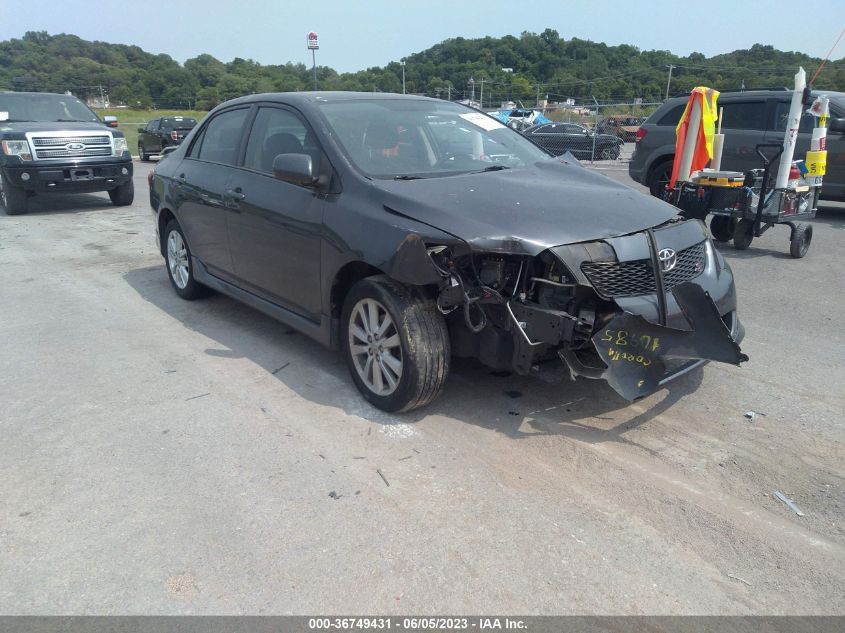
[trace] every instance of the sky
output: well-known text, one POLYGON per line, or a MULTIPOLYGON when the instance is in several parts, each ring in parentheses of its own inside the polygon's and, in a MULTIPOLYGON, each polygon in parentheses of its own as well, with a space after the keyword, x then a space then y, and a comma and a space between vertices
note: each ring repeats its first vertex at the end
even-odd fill
MULTIPOLYGON (((305 48, 308 31, 318 32, 320 45, 316 62, 344 73, 382 65, 427 48, 448 38, 517 35, 526 30, 538 33, 551 27, 566 39, 574 37, 615 45, 629 43, 643 50, 660 49, 683 55, 697 51, 709 56, 750 47, 753 43, 769 44, 781 50, 794 50, 822 58, 845 26, 845 0, 806 5, 778 0, 758 0, 751 2, 712 0, 705 2, 626 0, 559 1, 511 0, 415 0, 239 0, 155 0, 111 2, 107 0, 0 0, 0 40, 19 38, 28 30, 75 34, 85 39, 137 45, 152 53, 166 53, 180 62, 205 52, 225 62, 237 57, 249 58, 263 64, 295 62, 311 65, 311 53, 305 48), (817 7, 827 17, 815 20, 817 7)), ((845 37, 831 56, 834 60, 845 57, 845 37)))

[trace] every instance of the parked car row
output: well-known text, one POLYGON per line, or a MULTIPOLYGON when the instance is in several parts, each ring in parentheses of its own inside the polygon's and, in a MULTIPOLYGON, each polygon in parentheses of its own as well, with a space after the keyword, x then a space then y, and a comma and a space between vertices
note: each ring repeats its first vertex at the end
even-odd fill
POLYGON ((617 136, 609 134, 599 134, 581 125, 572 123, 548 123, 531 127, 522 133, 556 157, 570 151, 576 158, 592 160, 614 160, 619 158, 623 141, 617 136))

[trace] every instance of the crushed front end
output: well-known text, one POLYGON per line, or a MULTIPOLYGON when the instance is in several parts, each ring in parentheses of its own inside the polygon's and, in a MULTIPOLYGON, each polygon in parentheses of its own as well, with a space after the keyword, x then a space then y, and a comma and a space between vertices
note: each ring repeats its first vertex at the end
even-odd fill
POLYGON ((738 364, 747 359, 738 346, 745 333, 737 317, 735 288, 731 270, 708 237, 700 221, 676 218, 658 227, 618 237, 548 248, 536 256, 512 254, 506 246, 499 251, 463 249, 456 245, 428 245, 428 253, 441 276, 437 300, 438 309, 447 317, 454 356, 475 357, 491 368, 525 374, 553 363, 564 363, 572 375, 605 380, 628 401, 647 395, 672 379, 709 360, 738 364))

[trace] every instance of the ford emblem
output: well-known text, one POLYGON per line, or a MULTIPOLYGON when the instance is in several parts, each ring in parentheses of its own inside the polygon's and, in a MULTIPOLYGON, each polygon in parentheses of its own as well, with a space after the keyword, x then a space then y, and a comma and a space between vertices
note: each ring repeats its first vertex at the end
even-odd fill
POLYGON ((67 150, 72 151, 78 151, 83 150, 86 148, 85 144, 76 142, 72 143, 68 143, 65 147, 67 150))

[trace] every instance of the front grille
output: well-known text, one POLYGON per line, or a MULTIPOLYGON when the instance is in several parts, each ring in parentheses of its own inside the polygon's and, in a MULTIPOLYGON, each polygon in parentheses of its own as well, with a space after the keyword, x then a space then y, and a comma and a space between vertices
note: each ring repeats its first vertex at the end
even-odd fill
MULTIPOLYGON (((600 296, 608 299, 652 294, 656 293, 656 282, 650 259, 621 262, 592 262, 582 264, 581 269, 600 296)), ((677 252, 677 262, 675 268, 663 274, 666 291, 696 277, 703 271, 705 264, 705 241, 677 252)))
POLYGON ((42 149, 36 150, 37 157, 41 159, 54 158, 77 157, 104 156, 109 156, 113 153, 111 147, 90 147, 83 150, 51 149, 42 149))
POLYGON ((76 136, 71 133, 66 133, 62 136, 31 136, 31 141, 36 159, 78 158, 108 156, 112 155, 112 143, 110 135, 87 135, 81 134, 76 136), (85 147, 79 149, 72 149, 66 146, 71 144, 81 144, 85 147))

